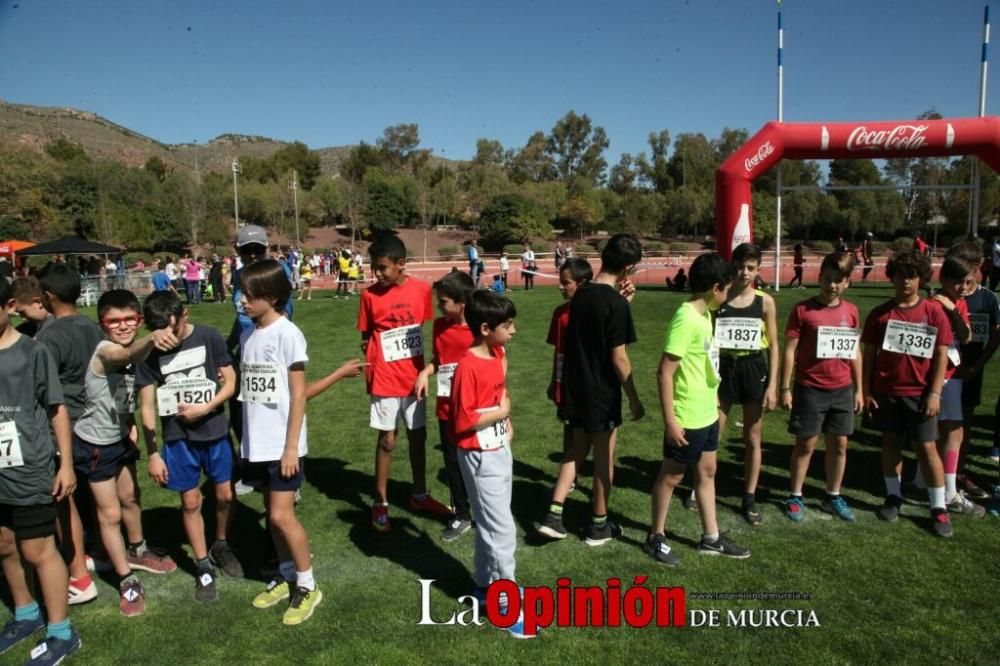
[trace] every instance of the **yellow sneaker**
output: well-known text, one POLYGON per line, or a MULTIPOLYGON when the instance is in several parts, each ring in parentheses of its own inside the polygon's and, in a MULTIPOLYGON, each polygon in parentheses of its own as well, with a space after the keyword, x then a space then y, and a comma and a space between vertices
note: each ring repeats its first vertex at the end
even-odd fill
POLYGON ((316 607, 322 602, 323 596, 319 588, 309 591, 301 587, 296 587, 291 595, 291 600, 288 608, 283 615, 283 623, 286 625, 297 625, 303 623, 311 617, 316 607))
POLYGON ((273 606, 289 596, 290 592, 288 582, 281 578, 277 577, 268 582, 266 590, 257 595, 252 602, 254 607, 260 609, 265 609, 273 606))

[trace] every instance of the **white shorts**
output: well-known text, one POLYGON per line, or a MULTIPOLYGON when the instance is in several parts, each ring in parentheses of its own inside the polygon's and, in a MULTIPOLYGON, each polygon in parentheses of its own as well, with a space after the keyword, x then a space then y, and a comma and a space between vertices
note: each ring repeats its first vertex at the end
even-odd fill
POLYGON ((401 416, 406 429, 414 430, 426 427, 426 399, 418 400, 415 396, 397 397, 383 397, 372 395, 370 411, 370 427, 382 431, 394 431, 401 416))

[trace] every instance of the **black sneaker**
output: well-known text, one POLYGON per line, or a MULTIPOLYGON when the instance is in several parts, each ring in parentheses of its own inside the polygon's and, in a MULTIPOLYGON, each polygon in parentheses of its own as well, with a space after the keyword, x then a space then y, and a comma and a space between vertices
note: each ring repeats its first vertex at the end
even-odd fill
POLYGON ((591 524, 588 529, 585 542, 588 546, 595 547, 600 546, 617 537, 621 536, 622 530, 617 524, 610 520, 606 520, 603 524, 599 525, 591 524))
POLYGON ((748 524, 754 527, 761 525, 763 521, 762 513, 756 503, 755 503, 744 506, 741 510, 741 514, 748 524))
POLYGON ((445 529, 442 534, 442 540, 446 542, 451 542, 457 539, 466 532, 470 530, 472 525, 471 521, 455 518, 447 524, 445 529))
POLYGON ((683 498, 682 502, 685 509, 693 511, 697 511, 698 507, 697 506, 696 493, 692 490, 690 494, 683 498))
POLYGON ((652 556, 658 562, 670 567, 677 567, 680 563, 679 559, 667 543, 663 534, 649 534, 643 547, 644 551, 652 556))
POLYGON ((537 532, 546 537, 559 540, 566 537, 567 531, 563 525, 561 516, 550 511, 545 516, 541 522, 537 525, 537 532))
POLYGON ((204 571, 198 574, 196 578, 195 600, 200 603, 208 603, 215 602, 218 598, 218 593, 216 585, 215 577, 212 572, 204 571))
POLYGON ((902 506, 902 498, 895 495, 888 495, 882 507, 878 510, 878 514, 881 519, 888 522, 894 522, 898 520, 901 504, 902 506))
POLYGON ((209 552, 209 558, 210 562, 227 576, 235 578, 242 578, 244 574, 243 568, 231 547, 225 542, 217 542, 214 543, 209 552))
POLYGON ((751 553, 749 549, 738 546, 730 541, 724 535, 720 535, 716 541, 712 542, 706 542, 703 538, 700 542, 698 548, 698 552, 704 555, 723 556, 738 559, 746 559, 750 557, 751 553))

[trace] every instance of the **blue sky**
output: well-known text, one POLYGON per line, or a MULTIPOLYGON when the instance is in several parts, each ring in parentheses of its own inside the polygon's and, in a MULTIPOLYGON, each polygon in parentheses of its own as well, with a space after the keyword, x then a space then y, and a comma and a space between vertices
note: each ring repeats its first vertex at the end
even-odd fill
MULTIPOLYGON (((522 146, 534 130, 547 131, 570 109, 587 114, 606 130, 611 142, 607 157, 613 164, 620 153, 643 151, 649 131, 718 133, 725 126, 755 130, 776 115, 776 5, 774 0, 521 1, 385 0, 378 2, 153 0, 0 0, 0 99, 11 102, 85 109, 164 142, 204 142, 224 132, 263 135, 320 147, 376 140, 388 124, 418 122, 423 146, 454 160, 472 157, 477 137, 497 138, 507 147, 522 146)), ((912 117, 932 107, 946 116, 975 116, 977 104, 983 1, 963 0, 786 0, 782 7, 785 24, 785 120, 885 120, 912 117)), ((995 75, 986 110, 1000 113, 1000 82, 995 75)))

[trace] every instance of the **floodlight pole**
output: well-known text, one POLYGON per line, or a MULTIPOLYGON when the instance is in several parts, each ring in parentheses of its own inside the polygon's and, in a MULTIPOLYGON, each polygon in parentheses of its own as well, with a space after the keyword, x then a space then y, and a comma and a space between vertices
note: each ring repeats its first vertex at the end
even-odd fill
POLYGON ((296 246, 301 247, 299 228, 299 216, 297 198, 297 191, 298 187, 297 182, 297 171, 293 169, 293 179, 289 185, 293 192, 296 233, 296 246))
POLYGON ((234 213, 236 232, 239 233, 239 226, 240 228, 239 220, 238 197, 238 174, 241 173, 241 167, 237 160, 233 159, 231 167, 232 167, 234 191, 234 213))
MULTIPOLYGON (((983 41, 982 45, 978 116, 985 117, 988 62, 988 49, 990 33, 989 13, 990 7, 988 3, 984 9, 983 41)), ((972 163, 973 175, 973 183, 972 212, 970 232, 970 238, 978 238, 978 232, 980 208, 980 193, 981 175, 978 158, 973 157, 972 163)))
MULTIPOLYGON (((781 278, 780 274, 781 266, 781 200, 782 187, 781 182, 781 161, 779 160, 776 166, 776 203, 775 272, 774 291, 779 293, 781 278)), ((782 61, 783 39, 782 17, 780 8, 782 0, 778 0, 778 10, 777 14, 778 24, 777 75, 777 119, 779 123, 783 121, 783 65, 782 61)))

